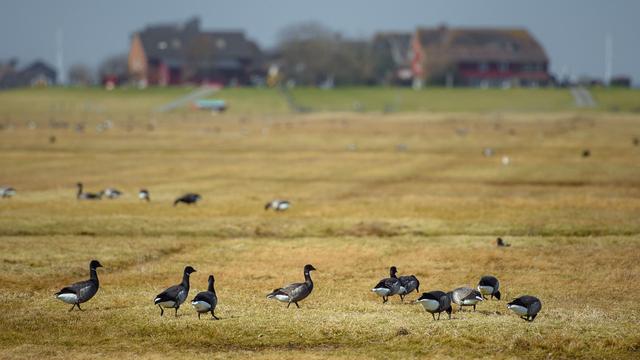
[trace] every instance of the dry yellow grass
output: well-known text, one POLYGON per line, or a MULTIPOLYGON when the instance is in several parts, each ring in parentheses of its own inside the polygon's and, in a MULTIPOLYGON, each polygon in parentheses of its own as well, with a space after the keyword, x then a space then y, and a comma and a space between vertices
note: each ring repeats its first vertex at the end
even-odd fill
MULTIPOLYGON (((115 127, 99 134, 95 129, 105 116, 93 112, 83 120, 73 111, 56 110, 55 117, 86 122, 85 132, 48 128, 48 99, 39 97, 33 109, 12 108, 10 126, 0 131, 0 182, 18 188, 16 198, 0 200, 0 295, 5 310, 0 318, 0 351, 3 358, 207 357, 222 358, 449 358, 474 357, 517 358, 637 358, 640 351, 640 182, 639 149, 630 140, 640 133, 638 114, 364 114, 265 115, 228 114, 221 116, 187 112, 159 115, 113 100, 105 105, 115 127), (475 285, 482 274, 494 274, 501 280, 505 299, 529 293, 543 301, 543 311, 531 324, 506 311, 505 300, 482 303, 476 312, 454 313, 453 320, 434 321, 419 305, 401 304, 396 297, 384 306, 369 290, 387 272, 390 264, 421 278, 421 290, 449 290, 461 285, 475 285), (184 305, 178 318, 160 315, 152 303, 154 295, 180 279, 183 266, 194 265, 192 296, 205 288, 208 273, 216 273, 220 321, 199 320, 190 306, 184 305), (68 308, 51 295, 65 284, 85 278, 89 259, 100 259, 101 292, 79 312, 67 313, 68 308), (265 299, 266 292, 289 281, 299 281, 304 263, 317 267, 315 292, 295 310, 265 299), (75 182, 82 181, 91 192, 113 185, 125 191, 124 199, 81 203, 75 200, 75 182), (205 199, 195 207, 171 207, 172 199, 186 191, 200 192, 205 199), (282 215, 263 211, 265 201, 279 197, 291 199, 293 208, 282 215), (151 189, 152 203, 142 203, 134 196, 141 186, 151 189), (493 244, 498 234, 514 245, 500 250, 493 244), (494 147, 497 156, 484 158, 482 147, 494 147), (499 162, 504 154, 512 159, 508 167, 499 162), (584 148, 591 148, 591 158, 579 156, 584 148), (28 120, 36 122, 36 129, 28 129, 28 120)), ((143 99, 144 108, 154 107, 162 99, 143 99)))

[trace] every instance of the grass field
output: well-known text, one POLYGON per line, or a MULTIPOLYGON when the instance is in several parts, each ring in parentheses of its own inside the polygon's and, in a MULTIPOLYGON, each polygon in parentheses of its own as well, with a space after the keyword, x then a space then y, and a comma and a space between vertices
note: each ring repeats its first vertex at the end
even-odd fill
POLYGON ((0 92, 0 184, 17 187, 17 197, 0 200, 0 293, 5 309, 0 321, 0 358, 152 358, 205 356, 219 358, 510 358, 638 358, 640 352, 640 149, 631 140, 640 136, 637 91, 593 92, 602 107, 592 110, 573 110, 570 96, 560 90, 454 91, 443 89, 410 94, 398 89, 347 89, 336 93, 305 89, 293 91, 297 100, 320 113, 292 114, 282 96, 274 90, 232 89, 219 93, 232 104, 230 112, 220 116, 186 109, 166 114, 153 109, 186 93, 190 89, 138 90, 55 89, 0 92), (452 320, 436 321, 409 297, 404 305, 396 297, 385 305, 369 291, 396 264, 401 274, 417 274, 425 291, 476 284, 481 275, 492 274, 501 279, 504 300, 481 303, 477 312, 454 312, 452 320), (184 265, 195 266, 190 297, 205 289, 208 274, 215 273, 221 321, 199 320, 190 305, 182 306, 179 317, 160 317, 152 298, 166 287, 179 282, 184 265), (100 259, 101 291, 78 312, 52 297, 63 285, 86 278, 89 260, 100 259), (273 288, 302 279, 302 266, 308 262, 316 266, 314 292, 297 310, 264 298, 273 288), (544 306, 534 323, 524 322, 506 309, 506 300, 525 294, 537 295, 544 306), (75 182, 82 181, 90 192, 113 186, 126 191, 123 199, 81 203, 75 199, 75 182), (172 199, 185 192, 200 192, 204 201, 193 207, 171 207, 172 199), (290 199, 294 207, 284 214, 263 211, 264 202, 274 198, 290 199), (397 113, 383 114, 386 93, 401 93, 397 113), (141 203, 135 195, 141 186, 151 190, 152 203, 141 203), (495 248, 496 235, 513 244, 508 248, 495 248), (495 149, 494 157, 481 156, 484 146, 495 149), (351 112, 354 100, 363 113, 351 112), (511 158, 508 166, 501 165, 503 155, 511 158), (581 157, 583 149, 591 149, 591 157, 581 157), (104 130, 106 119, 114 126, 104 130))

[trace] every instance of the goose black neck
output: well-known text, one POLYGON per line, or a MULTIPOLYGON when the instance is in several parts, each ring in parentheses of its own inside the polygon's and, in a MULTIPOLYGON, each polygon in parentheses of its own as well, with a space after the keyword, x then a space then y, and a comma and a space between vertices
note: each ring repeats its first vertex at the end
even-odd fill
POLYGON ((189 277, 190 277, 188 273, 186 271, 183 275, 182 284, 184 286, 187 288, 189 288, 189 277))
POLYGON ((78 185, 77 197, 80 197, 82 193, 83 190, 82 185, 78 185))
POLYGON ((214 281, 209 281, 208 287, 208 291, 214 293, 215 295, 214 282, 214 281))
POLYGON ((98 278, 96 268, 90 268, 90 279, 93 280, 98 281, 98 278))
POLYGON ((311 278, 310 273, 309 271, 305 271, 304 274, 306 284, 307 283, 312 283, 312 279, 311 278))

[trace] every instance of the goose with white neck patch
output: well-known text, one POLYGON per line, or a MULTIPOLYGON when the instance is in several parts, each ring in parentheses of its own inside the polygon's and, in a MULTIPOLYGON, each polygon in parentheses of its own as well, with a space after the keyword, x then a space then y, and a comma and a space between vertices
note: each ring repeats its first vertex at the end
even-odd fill
POLYGON ((175 315, 177 318, 177 312, 180 306, 187 298, 190 286, 189 283, 190 274, 197 271, 191 266, 188 266, 184 269, 182 281, 180 284, 172 286, 156 296, 154 300, 154 304, 159 306, 161 313, 160 315, 163 316, 164 310, 163 308, 175 308, 175 315))
POLYGON ((287 308, 293 303, 300 309, 298 302, 303 300, 310 295, 313 290, 314 285, 309 272, 317 270, 310 264, 305 265, 303 270, 304 274, 305 282, 299 283, 292 283, 281 288, 277 288, 267 295, 267 299, 275 299, 279 301, 288 303, 287 308))
POLYGON ((72 308, 68 311, 72 311, 76 307, 82 311, 80 304, 88 301, 96 294, 99 288, 99 282, 96 269, 103 266, 96 260, 92 260, 89 265, 90 271, 90 276, 89 280, 78 282, 63 288, 55 294, 56 298, 68 304, 73 304, 72 308))

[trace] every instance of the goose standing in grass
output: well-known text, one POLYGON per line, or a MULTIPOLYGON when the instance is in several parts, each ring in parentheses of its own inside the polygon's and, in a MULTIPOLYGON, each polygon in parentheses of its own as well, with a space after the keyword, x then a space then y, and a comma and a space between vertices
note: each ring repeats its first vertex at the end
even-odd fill
POLYGON ((154 300, 154 304, 159 306, 161 311, 161 316, 163 316, 164 310, 163 308, 175 308, 175 315, 177 318, 177 312, 180 306, 187 298, 189 290, 189 280, 190 274, 197 271, 191 266, 187 266, 184 270, 182 282, 180 284, 172 286, 156 296, 154 300))
POLYGON ((449 295, 454 303, 459 305, 461 310, 463 306, 473 306, 475 312, 477 303, 483 301, 482 294, 477 290, 471 288, 465 287, 461 287, 456 289, 449 293, 449 295))
POLYGON ((9 198, 14 196, 15 194, 16 196, 16 192, 15 188, 11 187, 0 187, 0 196, 3 198, 9 198))
POLYGON ((498 237, 496 240, 496 245, 499 247, 510 247, 511 245, 510 243, 506 243, 501 237, 498 237))
POLYGON ((286 211, 290 206, 290 202, 286 200, 274 200, 270 202, 268 202, 265 206, 265 211, 270 209, 270 208, 277 212, 282 211, 286 211))
POLYGON ((500 286, 499 280, 496 277, 489 275, 485 276, 482 276, 478 284, 477 289, 481 293, 483 298, 486 299, 485 295, 490 295, 492 299, 494 296, 500 301, 501 295, 499 290, 500 286))
POLYGON ((100 200, 102 195, 101 193, 91 193, 83 192, 83 185, 80 181, 77 184, 78 191, 77 192, 77 199, 80 200, 100 200))
POLYGON ((90 272, 90 276, 89 280, 78 282, 63 288, 55 294, 56 298, 68 304, 73 304, 72 308, 68 311, 72 311, 76 306, 82 311, 80 304, 90 300, 97 292, 99 288, 99 282, 96 269, 103 266, 96 260, 92 260, 89 266, 90 272))
POLYGON ((518 315, 523 319, 527 321, 532 322, 536 317, 542 307, 541 301, 537 297, 528 295, 525 295, 515 299, 507 304, 507 307, 518 315))
POLYGON ((148 190, 146 189, 141 189, 138 194, 139 199, 142 200, 146 200, 148 203, 150 200, 150 194, 148 190))
POLYGON ((400 280, 401 286, 401 290, 399 294, 402 302, 404 297, 415 290, 417 294, 419 291, 420 282, 415 275, 409 275, 407 276, 401 276, 397 278, 400 280))
POLYGON ((109 199, 116 199, 120 197, 123 193, 119 190, 114 188, 108 188, 104 190, 101 193, 109 199))
POLYGON ((432 314, 434 320, 436 320, 435 313, 438 313, 438 321, 440 318, 440 313, 445 311, 448 313, 449 319, 451 319, 452 309, 451 304, 451 300, 448 294, 442 291, 433 291, 429 292, 426 292, 421 295, 416 302, 422 304, 422 305, 426 311, 432 314))
POLYGON ((267 299, 275 299, 279 301, 288 303, 287 308, 293 303, 299 308, 298 302, 303 300, 312 292, 314 285, 309 273, 316 270, 311 264, 305 265, 303 270, 304 274, 305 282, 301 283, 292 283, 281 288, 277 288, 267 295, 267 299))
POLYGON ((203 292, 198 293, 194 298, 191 303, 196 310, 198 314, 198 318, 200 319, 200 314, 210 312, 213 319, 218 320, 220 319, 214 315, 214 311, 217 304, 217 296, 215 291, 214 284, 215 280, 213 274, 208 277, 208 290, 203 292))
POLYGON ((387 302, 389 297, 397 294, 401 293, 402 289, 402 285, 399 279, 396 277, 397 269, 395 266, 390 266, 390 277, 381 280, 371 291, 382 297, 383 301, 383 304, 387 302))
POLYGON ((184 203, 188 205, 194 204, 201 200, 202 197, 198 194, 192 193, 188 193, 180 197, 175 200, 173 205, 174 207, 179 203, 184 203))

